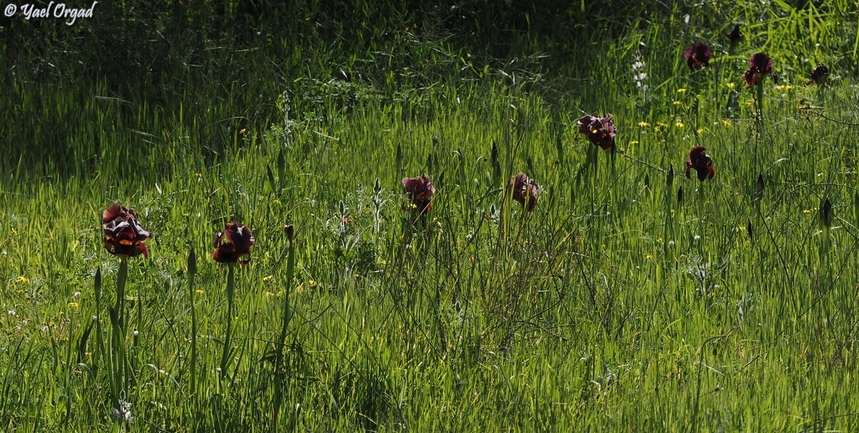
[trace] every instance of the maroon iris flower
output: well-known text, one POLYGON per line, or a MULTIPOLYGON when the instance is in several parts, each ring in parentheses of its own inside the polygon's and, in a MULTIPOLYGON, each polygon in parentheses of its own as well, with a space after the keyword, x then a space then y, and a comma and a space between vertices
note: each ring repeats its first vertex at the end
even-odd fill
POLYGON ((712 165, 712 160, 706 152, 706 148, 699 146, 697 146, 692 148, 686 163, 687 167, 685 174, 687 178, 690 178, 690 169, 694 169, 697 173, 697 176, 700 181, 713 178, 715 175, 716 170, 712 165))
POLYGON ((765 75, 772 73, 772 61, 769 56, 763 53, 755 53, 749 61, 750 69, 744 74, 744 78, 748 85, 757 85, 765 75))
POLYGON ((581 132, 586 134, 588 139, 595 145, 606 151, 613 149, 615 146, 614 138, 617 132, 615 127, 612 122, 614 116, 608 112, 605 117, 600 117, 585 115, 577 121, 581 132))
POLYGON ((214 241, 214 246, 213 259, 218 262, 223 263, 239 263, 245 266, 250 260, 249 256, 243 260, 242 258, 249 255, 250 251, 250 247, 254 244, 255 240, 250 229, 243 225, 238 224, 234 222, 228 222, 225 226, 225 230, 216 235, 214 241))
POLYGON ((684 55, 687 61, 690 72, 703 67, 708 67, 711 56, 711 50, 707 45, 701 42, 695 42, 690 48, 685 51, 684 55))
POLYGON ((432 208, 431 196, 435 195, 435 189, 427 175, 423 175, 419 177, 409 178, 403 178, 402 181, 405 191, 409 196, 411 200, 411 208, 418 211, 421 216, 430 212, 432 208))
POLYGON ((828 79, 829 73, 828 69, 822 64, 818 64, 817 68, 811 72, 811 80, 807 84, 815 83, 819 85, 826 83, 828 79))
POLYGON ((732 31, 726 34, 731 43, 731 44, 735 44, 743 39, 743 35, 740 31, 740 25, 736 23, 732 31))
POLYGON ((518 173, 511 178, 508 186, 512 191, 513 199, 519 202, 530 212, 535 210, 538 199, 537 195, 538 185, 533 179, 529 179, 524 173, 518 173))
POLYGON ((102 221, 103 225, 104 245, 111 254, 119 256, 132 257, 142 254, 148 258, 148 249, 144 241, 153 237, 151 233, 143 229, 140 225, 135 211, 113 202, 103 213, 102 221))

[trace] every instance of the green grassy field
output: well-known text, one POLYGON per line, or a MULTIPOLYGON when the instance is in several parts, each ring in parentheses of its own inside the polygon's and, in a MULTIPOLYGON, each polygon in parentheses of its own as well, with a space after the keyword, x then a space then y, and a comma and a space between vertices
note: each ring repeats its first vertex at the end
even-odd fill
POLYGON ((412 26, 390 36, 382 25, 358 48, 316 29, 315 49, 269 35, 258 51, 210 46, 202 60, 188 54, 190 68, 123 82, 100 74, 71 80, 73 65, 55 72, 11 68, 20 58, 7 53, 2 74, 5 154, 0 185, 0 428, 9 431, 858 431, 859 403, 855 389, 859 294, 859 190, 856 186, 859 92, 856 87, 857 9, 844 1, 803 4, 660 6, 660 13, 607 24, 615 32, 550 46, 526 33, 511 38, 511 54, 503 59, 458 45, 451 35, 412 26), (101 212, 114 202, 136 209, 141 226, 155 235, 146 242, 150 255, 128 258, 127 270, 104 248, 101 212), (213 237, 233 220, 253 230, 250 264, 232 267, 212 261, 213 237), (579 117, 614 114, 617 152, 602 152, 579 131, 579 117), (401 179, 426 174, 436 188, 431 212, 414 222, 401 179), (528 213, 506 191, 509 178, 522 171, 539 184, 537 209, 528 213), (691 147, 706 146, 717 175, 705 181, 683 176, 691 147), (743 81, 751 55, 766 51, 779 78, 765 77, 759 89, 743 81), (711 66, 690 72, 682 53, 698 40, 712 49, 711 66), (818 62, 831 71, 827 85, 807 84, 818 62), (732 47, 725 35, 738 22, 746 38, 732 47), (226 295, 234 271, 234 298, 226 295))

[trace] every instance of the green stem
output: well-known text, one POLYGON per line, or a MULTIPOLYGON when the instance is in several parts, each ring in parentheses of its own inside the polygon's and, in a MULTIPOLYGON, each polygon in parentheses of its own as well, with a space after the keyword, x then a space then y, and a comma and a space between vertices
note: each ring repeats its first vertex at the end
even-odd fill
POLYGON ((117 296, 115 308, 119 327, 125 328, 124 318, 125 298, 125 288, 128 272, 128 264, 127 257, 121 255, 120 260, 120 264, 118 272, 116 295, 117 296))
POLYGON ((192 395, 196 395, 196 373, 197 349, 196 345, 197 327, 196 311, 194 298, 195 294, 194 282, 196 271, 196 257, 193 248, 189 254, 187 263, 188 271, 188 283, 190 299, 191 327, 191 336, 190 340, 191 345, 190 364, 190 387, 192 395))
POLYGON ((109 369, 113 378, 112 391, 114 395, 114 405, 119 409, 119 399, 123 392, 127 389, 127 385, 129 374, 127 362, 125 342, 126 330, 124 318, 125 298, 125 285, 127 280, 128 270, 127 256, 120 256, 120 264, 118 272, 116 294, 116 302, 114 307, 109 310, 112 327, 110 343, 110 349, 108 358, 109 364, 109 369))
POLYGON ((756 124, 757 134, 754 147, 754 160, 756 168, 760 166, 760 162, 758 158, 760 144, 763 132, 763 88, 762 84, 763 78, 761 76, 756 84, 756 110, 757 108, 756 124))
POLYGON ((142 324, 142 295, 140 287, 140 283, 137 286, 137 296, 136 300, 137 308, 137 321, 136 325, 134 329, 133 338, 133 342, 135 347, 139 347, 139 335, 141 330, 143 329, 142 324))
POLYGON ((231 340, 233 313, 235 282, 234 275, 235 263, 228 263, 228 266, 227 297, 228 308, 226 324, 226 333, 224 341, 223 350, 221 361, 221 378, 223 379, 227 377, 228 364, 231 351, 231 340))
POLYGON ((276 423, 283 397, 282 392, 285 386, 282 384, 283 378, 283 355, 287 331, 292 315, 291 307, 289 301, 289 295, 294 275, 295 264, 294 243, 292 239, 288 239, 288 246, 287 269, 284 290, 284 298, 282 316, 282 324, 275 356, 275 375, 276 379, 275 384, 274 417, 274 422, 276 423))
MULTIPOLYGON (((112 351, 112 342, 109 340, 107 349, 105 349, 104 335, 102 331, 100 314, 102 310, 101 309, 102 281, 100 267, 96 272, 94 285, 96 306, 96 313, 98 316, 96 320, 96 334, 98 354, 98 358, 107 363, 109 373, 112 373, 111 361, 112 351)), ((115 389, 113 381, 110 381, 110 389, 113 398, 118 395, 118 390, 115 389)))
POLYGON ((700 184, 698 188, 697 201, 697 205, 699 232, 696 234, 700 237, 696 243, 699 255, 704 259, 704 248, 703 248, 705 236, 706 224, 704 220, 707 213, 704 208, 706 201, 705 193, 704 189, 707 182, 699 182, 700 184))

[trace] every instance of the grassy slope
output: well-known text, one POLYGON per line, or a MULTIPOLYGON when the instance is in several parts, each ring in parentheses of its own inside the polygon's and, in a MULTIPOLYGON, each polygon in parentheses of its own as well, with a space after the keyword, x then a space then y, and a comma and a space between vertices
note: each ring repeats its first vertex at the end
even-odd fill
MULTIPOLYGON (((98 315, 107 334, 106 308, 97 309, 92 277, 100 268, 107 289, 101 305, 110 302, 118 263, 101 248, 97 217, 114 199, 137 209, 145 227, 155 232, 150 260, 133 259, 127 292, 144 302, 129 302, 131 326, 141 334, 127 343, 136 380, 126 395, 137 418, 132 430, 270 429, 275 375, 268 357, 279 329, 284 299, 295 314, 288 326, 283 426, 313 430, 567 430, 707 430, 855 429, 856 398, 852 397, 856 324, 856 223, 852 111, 856 93, 846 67, 833 69, 833 88, 804 87, 805 71, 818 61, 845 66, 850 52, 804 51, 815 39, 843 47, 831 24, 793 44, 786 38, 815 16, 807 10, 755 23, 759 11, 736 10, 723 20, 748 22, 746 42, 729 54, 719 25, 704 26, 712 11, 695 10, 688 26, 680 9, 639 34, 590 43, 596 55, 566 70, 542 71, 537 56, 499 62, 457 51, 442 41, 402 38, 403 63, 381 65, 389 56, 372 51, 343 62, 348 80, 321 59, 313 73, 258 85, 250 97, 238 86, 203 86, 213 75, 190 76, 155 104, 114 93, 106 83, 46 88, 12 80, 21 109, 12 111, 9 136, 68 143, 65 167, 14 162, 3 182, 0 279, 7 316, 3 317, 1 422, 8 427, 83 430, 110 425, 105 352, 91 318, 98 315), (225 269, 208 259, 212 236, 230 218, 250 225, 257 239, 251 265, 239 271, 234 382, 219 385, 217 372, 225 321, 225 269), (431 221, 419 231, 404 223, 399 179, 427 172, 438 188, 431 221), (748 56, 763 47, 772 55, 783 84, 765 83, 763 120, 756 127, 751 96, 741 79, 748 56), (578 116, 613 112, 626 156, 597 152, 577 131, 578 116), (539 209, 531 215, 502 197, 503 180, 521 170, 541 182, 539 209), (686 154, 693 143, 708 147, 719 174, 705 183, 682 177, 686 154), (190 380, 191 305, 185 263, 191 247, 199 257, 195 296, 198 348, 196 377, 190 380), (714 43, 713 68, 689 75, 680 55, 689 43, 702 39, 714 43), (289 281, 281 258, 286 222, 298 229, 296 280, 289 281), (825 197, 834 204, 836 220, 827 242, 818 222, 818 208, 825 197), (640 93, 628 71, 637 60, 645 61, 650 92, 640 93), (377 79, 353 78, 363 69, 394 71, 377 79), (498 145, 500 176, 493 171, 490 148, 498 145), (62 118, 63 132, 41 123, 46 118, 62 118), (767 185, 759 197, 753 184, 761 172, 767 185), (595 70, 585 77, 564 71, 595 70), (668 166, 676 175, 666 184, 668 166)), ((270 59, 249 57, 246 72, 269 71, 270 59)))

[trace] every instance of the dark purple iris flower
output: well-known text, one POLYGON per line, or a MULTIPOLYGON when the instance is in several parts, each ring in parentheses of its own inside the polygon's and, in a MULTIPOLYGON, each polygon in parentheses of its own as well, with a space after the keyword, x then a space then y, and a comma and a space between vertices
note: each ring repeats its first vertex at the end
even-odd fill
POLYGON ((726 34, 732 45, 737 43, 743 39, 743 35, 740 31, 740 25, 736 23, 732 31, 726 34))
POLYGON ((411 200, 411 210, 416 210, 422 215, 429 213, 432 208, 431 196, 435 195, 435 189, 428 176, 424 175, 412 178, 403 178, 402 181, 405 191, 409 196, 411 200))
POLYGON ((537 195, 538 185, 533 179, 529 179, 524 173, 518 173, 511 178, 508 186, 512 191, 513 199, 521 203, 526 210, 530 212, 535 210, 538 199, 537 195))
POLYGON ((250 247, 254 244, 255 240, 250 229, 243 225, 238 224, 234 222, 228 222, 225 226, 225 230, 219 233, 215 236, 213 258, 216 261, 223 263, 238 263, 245 265, 250 261, 249 257, 250 247), (242 257, 247 257, 244 261, 242 257))
POLYGON ((819 85, 826 84, 828 79, 829 73, 828 69, 822 64, 818 64, 818 66, 811 73, 811 80, 807 84, 815 83, 819 85))
MULTIPOLYGON (((749 62, 750 68, 744 75, 744 78, 748 85, 757 85, 767 75, 772 73, 772 61, 769 56, 764 53, 756 53, 751 58, 749 62)), ((774 80, 777 79, 773 75, 774 80)))
POLYGON ((614 138, 617 132, 613 123, 613 114, 607 113, 605 117, 600 117, 585 115, 577 121, 581 132, 586 134, 588 139, 595 145, 606 151, 613 149, 615 146, 614 138))
POLYGON ((699 146, 695 146, 691 150, 686 163, 687 167, 685 171, 686 178, 690 178, 690 169, 694 169, 697 173, 697 177, 701 181, 708 179, 712 179, 715 175, 716 170, 712 165, 712 160, 706 152, 706 148, 699 146))
POLYGON ((112 203, 103 213, 103 239, 105 247, 111 254, 119 256, 132 257, 142 254, 148 258, 148 249, 144 241, 153 237, 151 233, 145 230, 140 226, 136 212, 117 203, 112 203))
POLYGON ((708 67, 711 56, 711 50, 705 43, 699 42, 695 42, 691 47, 684 52, 684 55, 687 61, 690 72, 703 67, 708 67))

